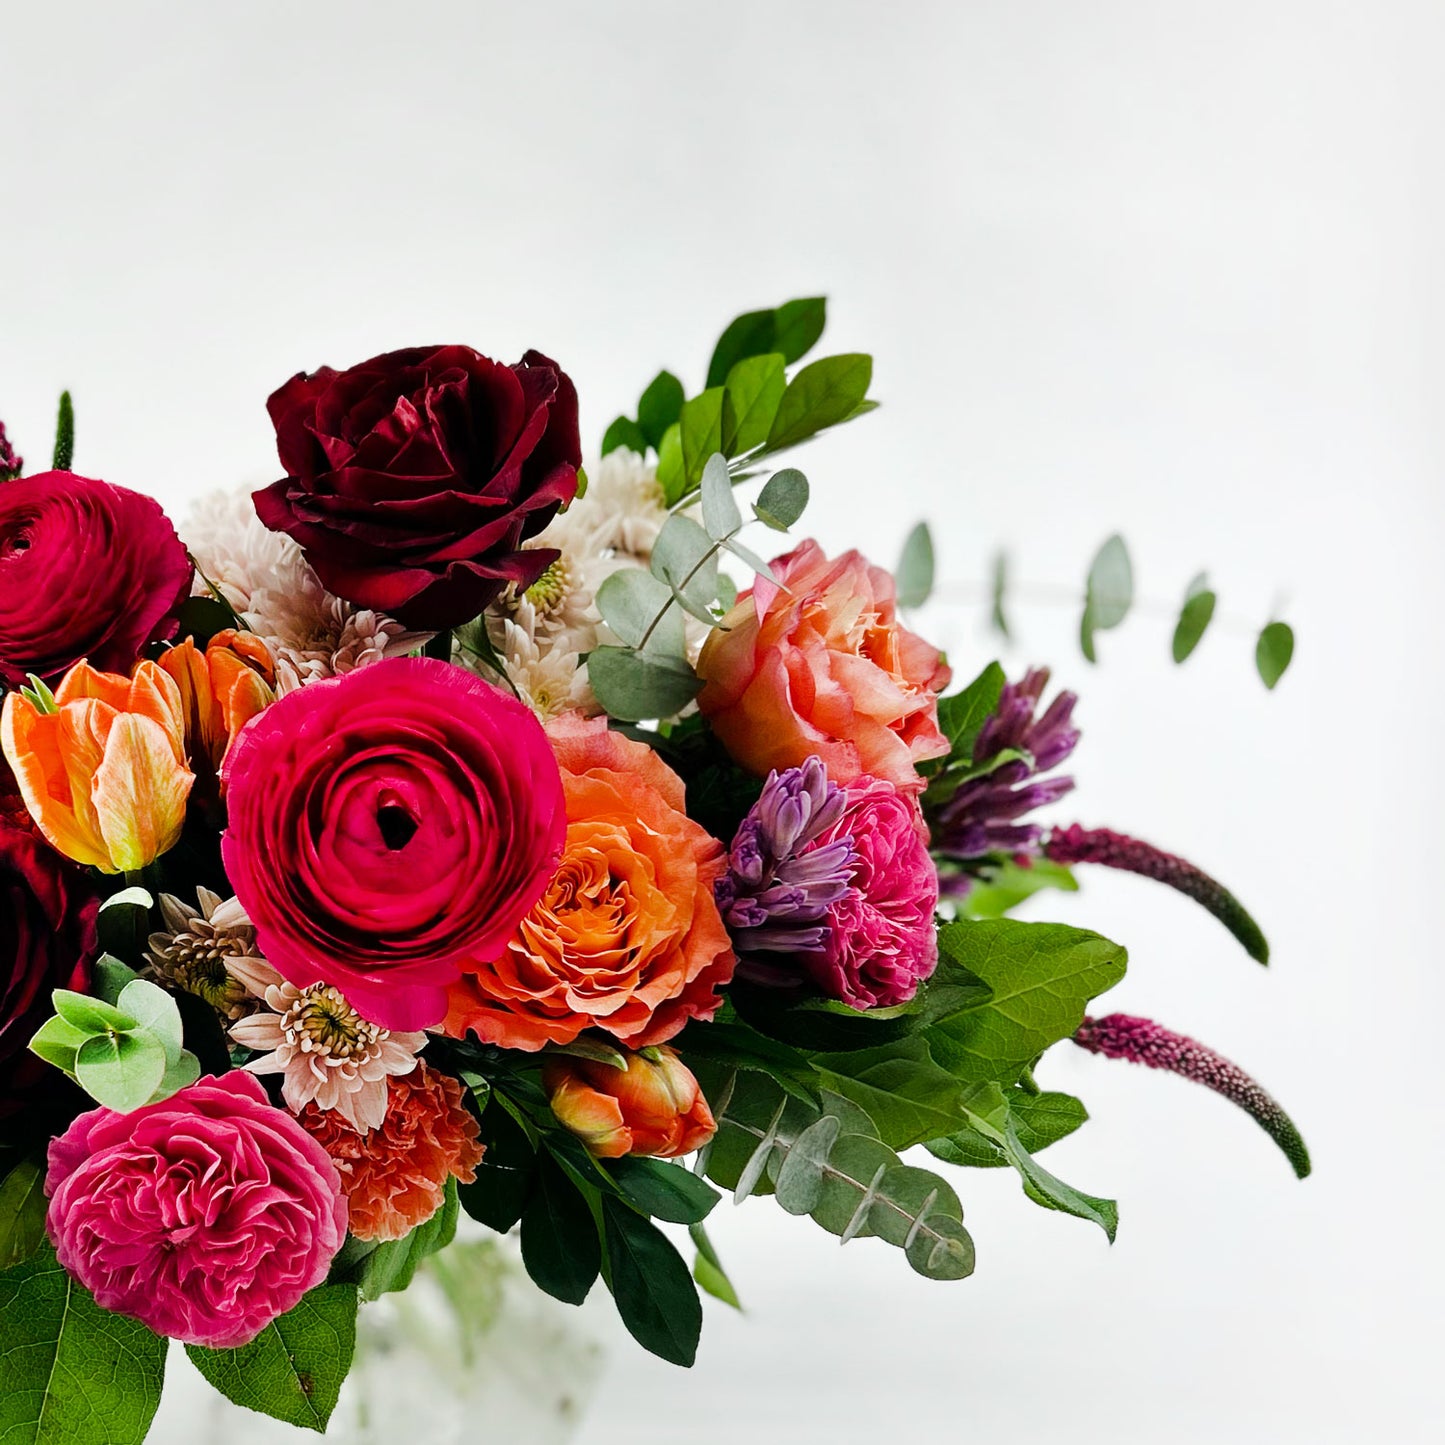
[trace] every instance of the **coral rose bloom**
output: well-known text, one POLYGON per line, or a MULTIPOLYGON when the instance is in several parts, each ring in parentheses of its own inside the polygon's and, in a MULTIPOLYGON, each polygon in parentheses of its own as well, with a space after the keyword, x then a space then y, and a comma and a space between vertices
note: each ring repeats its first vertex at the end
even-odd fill
POLYGON ((760 577, 706 641, 697 668, 705 683, 697 704, 735 760, 757 776, 801 765, 812 755, 821 756, 831 780, 847 784, 866 772, 913 793, 923 788, 915 764, 948 753, 949 744, 937 725, 937 698, 952 676, 938 650, 897 622, 895 579, 852 550, 831 562, 811 539, 771 564, 780 586, 760 577))
POLYGON ((562 770, 568 825, 562 860, 551 882, 503 950, 473 963, 451 993, 445 1031, 459 1037, 468 1032, 501 1047, 536 1050, 551 1042, 569 1042, 589 1027, 601 1028, 636 1048, 676 1035, 691 1017, 710 1018, 721 1002, 717 989, 730 980, 737 962, 713 896, 713 885, 727 865, 723 846, 685 815, 683 782, 651 749, 608 728, 605 721, 566 714, 546 728, 562 770))
POLYGON ((272 1106, 258 1081, 242 1071, 202 1079, 168 1099, 124 1115, 102 1108, 84 1114, 49 1148, 47 1229, 61 1265, 93 1294, 101 1308, 138 1319, 158 1334, 214 1349, 245 1345, 323 1280, 346 1235, 347 1213, 338 1172, 324 1151, 287 1112, 272 1106))

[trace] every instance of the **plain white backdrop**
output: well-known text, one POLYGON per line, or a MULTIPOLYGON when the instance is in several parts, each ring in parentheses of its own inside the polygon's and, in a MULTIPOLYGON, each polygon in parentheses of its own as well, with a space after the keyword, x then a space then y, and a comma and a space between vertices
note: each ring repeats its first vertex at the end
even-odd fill
MULTIPOLYGON (((1109 531, 1129 537, 1141 593, 1168 611, 1206 565, 1238 630, 1219 626, 1184 670, 1168 662, 1168 618, 1140 613, 1083 664, 1070 608, 1017 604, 1011 666, 1044 660, 1083 694, 1077 792, 1057 816, 1126 829, 1194 857, 1237 889, 1272 934, 1275 963, 1261 971, 1192 905, 1141 879, 1100 875, 1053 911, 1127 942, 1131 975, 1108 1002, 1203 1038, 1256 1072, 1302 1124, 1318 1167, 1303 1185, 1247 1117, 1183 1082, 1074 1053, 1047 1062, 1043 1082, 1083 1094, 1094 1121, 1046 1161, 1074 1184, 1121 1200, 1120 1240, 1029 1205, 1010 1176, 975 1172, 958 1180, 980 1255, 975 1278, 949 1287, 921 1282, 883 1245, 837 1242, 761 1201, 719 1211, 713 1232, 748 1310, 710 1309, 699 1366, 684 1373, 643 1356, 619 1333, 583 1444, 944 1438, 985 1442, 1425 1442, 1440 1429, 1441 656, 1442 110, 1445 10, 1409 0, 937 0, 933 3, 498 3, 24 4, 0 0, 0 417, 39 461, 62 385, 77 399, 79 470, 156 493, 177 512, 200 490, 277 476, 264 397, 292 372, 411 344, 461 340, 507 360, 536 345, 577 379, 590 441, 664 363, 698 387, 712 339, 734 312, 821 290, 832 298, 831 348, 873 350, 882 410, 800 456, 815 487, 810 524, 829 547, 862 543, 887 564, 914 519, 931 516, 947 581, 975 583, 1000 542, 1026 581, 1073 584, 1109 531), (1252 676, 1252 632, 1278 605, 1300 635, 1296 667, 1272 696, 1252 676)), ((975 604, 922 619, 970 676, 994 647, 975 604)))

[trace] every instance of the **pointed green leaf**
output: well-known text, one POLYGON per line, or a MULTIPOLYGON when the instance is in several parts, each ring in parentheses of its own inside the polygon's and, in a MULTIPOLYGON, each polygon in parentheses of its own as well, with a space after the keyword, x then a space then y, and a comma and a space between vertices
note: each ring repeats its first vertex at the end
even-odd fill
POLYGON ((794 299, 777 308, 774 318, 773 348, 790 364, 800 360, 820 339, 826 324, 826 297, 794 299))
POLYGON ((768 449, 774 451, 793 445, 827 427, 846 420, 864 399, 872 377, 872 358, 862 354, 845 354, 821 359, 801 369, 788 385, 773 421, 767 441, 768 449))
POLYGON ((124 987, 139 978, 139 974, 113 955, 103 953, 95 964, 92 977, 92 985, 95 995, 108 1004, 115 1006, 124 987))
POLYGON ((1294 635, 1290 625, 1281 621, 1274 621, 1267 625, 1259 635, 1256 646, 1256 664, 1259 675, 1267 688, 1273 690, 1292 662, 1294 647, 1294 635))
POLYGON ((680 427, 676 424, 666 432, 658 449, 657 481, 663 491, 665 503, 670 507, 680 500, 687 488, 680 427))
POLYGON ((644 1213, 667 1222, 692 1225, 705 1220, 721 1196, 702 1178, 681 1165, 658 1159, 625 1156, 609 1162, 607 1170, 625 1198, 644 1213))
POLYGON ((1008 555, 1000 550, 994 557, 992 568, 991 603, 991 623, 995 630, 1007 640, 1012 636, 1005 606, 1008 586, 1008 555))
POLYGON ((647 437, 635 421, 627 417, 619 416, 609 426, 603 438, 600 453, 604 457, 615 450, 624 448, 640 454, 645 454, 649 444, 647 437))
POLYGON ((739 1311, 742 1309, 738 1295, 723 1267, 715 1248, 701 1224, 690 1225, 689 1232, 697 1251, 694 1267, 694 1278, 700 1287, 711 1296, 739 1311))
POLYGON ((702 1325, 702 1307, 693 1279, 677 1250, 655 1226, 638 1216, 629 1206, 609 1195, 602 1198, 609 1269, 607 1279, 625 1327, 644 1348, 672 1363, 689 1367, 694 1362, 702 1325))
POLYGON ((727 375, 725 388, 730 405, 731 421, 730 436, 725 430, 724 451, 731 456, 742 454, 764 443, 786 388, 785 360, 779 353, 770 354, 745 358, 736 363, 727 375))
POLYGON ((796 468, 787 468, 774 473, 766 483, 752 507, 757 519, 774 530, 785 532, 799 520, 809 501, 809 484, 804 474, 796 468))
POLYGON ((427 1220, 413 1229, 403 1239, 374 1244, 349 1238, 333 1265, 329 1282, 358 1285, 363 1301, 374 1301, 385 1293, 406 1290, 423 1261, 451 1243, 455 1236, 459 1210, 456 1178, 448 1178, 443 1205, 427 1220))
POLYGON ((1114 534, 1104 543, 1092 562, 1087 579, 1085 606, 1081 622, 1080 640, 1083 653, 1090 662, 1097 661, 1094 640, 1096 632, 1116 628, 1127 616, 1133 601, 1132 566, 1126 546, 1121 536, 1114 534))
POLYGON ((531 1279, 545 1292, 568 1304, 581 1305, 599 1274, 601 1251, 597 1228, 589 1202, 574 1181, 548 1153, 539 1162, 536 1186, 521 1217, 521 1248, 524 1264, 531 1279))
POLYGON ((896 571, 897 599, 899 605, 908 608, 922 607, 933 590, 935 566, 934 549, 930 530, 926 522, 919 522, 909 534, 905 542, 896 571))
POLYGON ((742 359, 775 351, 776 313, 773 308, 745 313, 737 317, 725 328, 714 350, 708 367, 707 384, 709 388, 723 385, 734 366, 742 359))
POLYGON ((236 1404, 296 1426, 324 1433, 351 1365, 355 1347, 358 1289, 352 1284, 325 1284, 312 1290, 288 1312, 275 1320, 251 1343, 232 1350, 212 1350, 193 1345, 186 1346, 187 1354, 200 1373, 222 1394, 236 1404))
POLYGON ((1214 615, 1217 599, 1216 594, 1208 587, 1206 575, 1201 573, 1191 581, 1174 632, 1172 642, 1172 656, 1176 664, 1185 661, 1199 644, 1214 615))
POLYGON ((669 427, 679 421, 685 398, 684 388, 678 378, 664 369, 653 380, 643 392, 638 404, 637 425, 647 442, 655 448, 659 446, 669 427))
POLYGON ((47 1208, 44 1188, 46 1169, 40 1160, 25 1158, 15 1164, 0 1181, 0 1270, 4 1270, 30 1257, 39 1249, 45 1238, 45 1224, 47 1208))
POLYGON ((683 471, 687 489, 696 486, 700 480, 708 458, 722 450, 722 417, 724 389, 719 385, 684 403, 679 421, 683 471))

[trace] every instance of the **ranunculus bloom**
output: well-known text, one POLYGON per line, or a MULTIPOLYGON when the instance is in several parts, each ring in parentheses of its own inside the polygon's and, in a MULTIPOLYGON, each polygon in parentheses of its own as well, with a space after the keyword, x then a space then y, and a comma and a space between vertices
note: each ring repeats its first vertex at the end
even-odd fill
POLYGON ((266 526, 293 536, 328 590, 354 604, 387 614, 414 628, 437 629, 458 625, 479 615, 509 583, 529 587, 558 555, 550 549, 521 550, 576 493, 581 456, 576 391, 568 377, 547 357, 530 350, 517 365, 501 365, 464 346, 443 346, 387 353, 339 373, 329 368, 293 377, 268 400, 286 478, 255 494, 256 509, 266 526))
POLYGON ((52 1011, 50 998, 52 989, 87 990, 96 949, 96 916, 100 899, 81 871, 66 862, 32 832, 0 818, 0 1119, 13 1113, 22 1106, 22 1096, 43 1076, 58 1077, 25 1049, 30 1039, 52 1011))
POLYGON ((811 754, 821 757, 832 780, 843 784, 867 773, 911 791, 922 791, 915 764, 948 753, 949 744, 937 725, 937 695, 951 678, 938 650, 898 623, 893 576, 850 550, 831 562, 811 539, 772 563, 778 586, 760 577, 706 641, 697 666, 705 684, 697 703, 735 761, 757 775, 802 765, 811 754))
POLYGON ((213 772, 219 769, 231 742, 244 724, 274 700, 275 669, 267 646, 252 633, 226 629, 213 636, 202 652, 190 638, 162 653, 158 664, 174 679, 181 695, 187 747, 193 765, 213 772))
POLYGON ((674 1157, 696 1151, 716 1133, 716 1123, 695 1077, 671 1048, 660 1046, 625 1055, 626 1065, 620 1069, 604 1062, 560 1056, 549 1058, 544 1068, 544 1082, 554 1114, 566 1128, 580 1137, 595 1156, 607 1158, 635 1155, 674 1157))
POLYGON ((445 1031, 459 1037, 469 1031, 501 1047, 536 1050, 551 1042, 569 1042, 589 1027, 599 1027, 637 1047, 671 1038, 693 1017, 710 1018, 721 1003, 717 989, 731 978, 736 961, 714 899, 713 886, 727 864, 722 846, 684 813, 684 784, 655 751, 608 728, 605 721, 568 714, 548 723, 547 731, 562 769, 567 814, 566 851, 545 891, 501 949, 477 953, 451 994, 445 1031))
POLYGON ((521 703, 480 678, 440 660, 402 657, 306 686, 274 702, 242 729, 222 767, 230 822, 221 846, 226 873, 255 930, 262 955, 301 990, 319 982, 335 985, 359 1013, 385 1028, 407 1031, 431 1027, 446 1013, 446 988, 459 978, 463 961, 502 947, 545 887, 561 850, 566 823, 559 769, 540 724, 521 703))
POLYGON ((51 683, 84 657, 99 669, 128 672, 147 642, 174 633, 173 611, 189 594, 193 569, 185 549, 158 503, 138 493, 66 472, 47 472, 4 483, 0 491, 0 683, 17 687, 32 673, 51 683))
POLYGON ((842 815, 802 851, 801 857, 842 840, 850 840, 854 853, 849 890, 829 907, 825 937, 819 949, 798 954, 798 959, 823 992, 857 1009, 901 1004, 915 997, 919 983, 933 972, 937 961, 936 909, 939 891, 937 873, 928 851, 926 830, 916 800, 879 779, 862 778, 843 788, 846 804, 842 815))
POLYGON ((193 776, 187 765, 180 693, 172 679, 154 662, 141 661, 130 678, 101 672, 82 662, 69 670, 54 693, 55 711, 44 710, 18 691, 7 694, 0 718, 0 745, 12 768, 28 811, 47 840, 65 856, 111 874, 142 869, 175 845, 180 836, 193 776))
POLYGON ((138 1319, 158 1334, 214 1349, 245 1345, 323 1280, 346 1235, 347 1213, 338 1172, 324 1151, 288 1113, 271 1105, 256 1078, 236 1071, 220 1078, 207 1077, 165 1100, 124 1115, 101 1108, 82 1115, 49 1149, 47 1229, 62 1266, 92 1293, 102 1308, 138 1319))
POLYGON ((385 1115, 379 1127, 366 1134, 359 1133, 337 1110, 325 1111, 308 1103, 299 1116, 303 1126, 326 1150, 339 1170, 348 1201, 351 1232, 360 1240, 396 1241, 433 1216, 443 1203, 448 1179, 454 1176, 464 1183, 474 1182, 483 1153, 477 1121, 465 1106, 462 1086, 455 1079, 419 1062, 411 1073, 390 1079, 385 1115))

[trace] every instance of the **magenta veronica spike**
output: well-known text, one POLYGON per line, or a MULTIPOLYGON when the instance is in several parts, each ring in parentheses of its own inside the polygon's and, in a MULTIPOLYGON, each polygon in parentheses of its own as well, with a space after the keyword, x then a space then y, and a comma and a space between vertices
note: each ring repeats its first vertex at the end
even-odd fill
POLYGON ((7 436, 3 421, 0 421, 0 482, 11 480, 19 476, 23 469, 23 458, 16 453, 7 436))
POLYGON ((1077 824, 1053 830, 1044 846, 1045 857, 1062 865, 1093 863, 1139 874, 1160 881, 1196 901, 1224 925, 1254 960, 1266 965, 1270 949, 1262 931, 1236 897, 1219 882, 1188 861, 1135 838, 1106 829, 1086 829, 1077 824))
POLYGON ((1266 1131, 1286 1155, 1299 1178, 1307 1177, 1312 1167, 1303 1139, 1286 1113, 1266 1091, 1237 1065, 1195 1040, 1173 1032, 1146 1018, 1114 1013, 1099 1019, 1085 1018, 1072 1040, 1087 1051, 1169 1071, 1201 1084, 1240 1106, 1266 1131))

